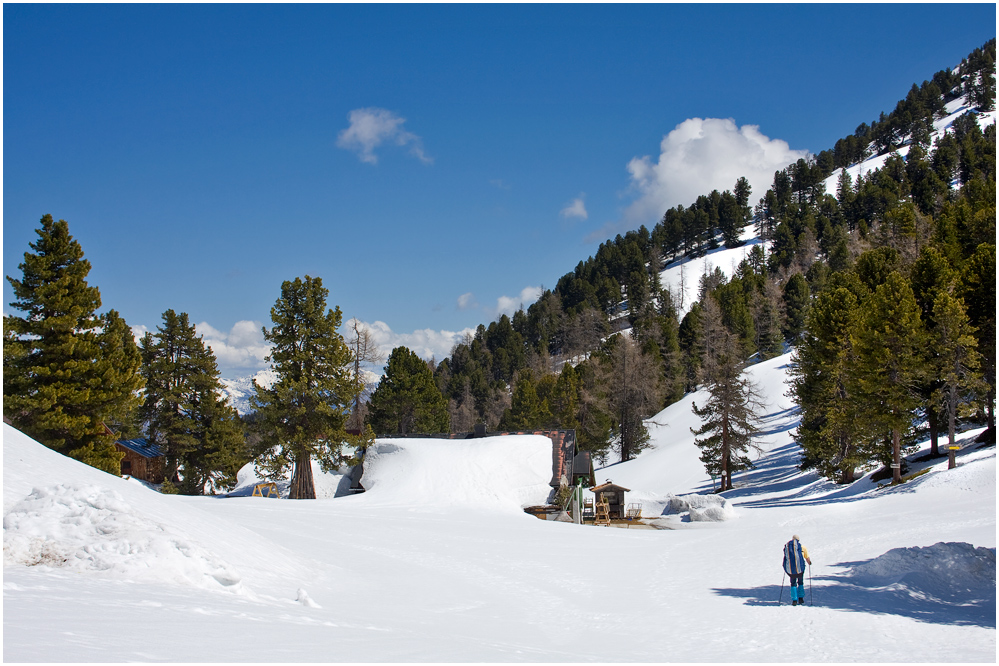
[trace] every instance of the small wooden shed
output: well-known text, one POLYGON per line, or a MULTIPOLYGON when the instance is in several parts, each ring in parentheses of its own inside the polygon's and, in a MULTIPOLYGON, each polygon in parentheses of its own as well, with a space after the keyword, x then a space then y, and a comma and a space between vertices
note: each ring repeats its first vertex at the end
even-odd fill
POLYGON ((626 508, 625 493, 631 490, 608 481, 601 485, 589 489, 595 494, 595 503, 607 502, 609 506, 609 517, 612 519, 624 519, 626 516, 626 508))
POLYGON ((143 438, 120 440, 115 442, 116 449, 125 454, 121 461, 121 474, 155 484, 161 484, 164 480, 164 460, 165 452, 155 443, 143 438))

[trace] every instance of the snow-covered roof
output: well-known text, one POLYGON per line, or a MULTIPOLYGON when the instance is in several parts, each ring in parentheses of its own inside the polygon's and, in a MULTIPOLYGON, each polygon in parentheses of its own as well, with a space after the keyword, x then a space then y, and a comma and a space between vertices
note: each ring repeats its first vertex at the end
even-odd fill
POLYGON ((146 458, 152 458, 164 456, 166 452, 156 443, 144 438, 133 438, 135 439, 119 440, 115 443, 125 448, 146 458))

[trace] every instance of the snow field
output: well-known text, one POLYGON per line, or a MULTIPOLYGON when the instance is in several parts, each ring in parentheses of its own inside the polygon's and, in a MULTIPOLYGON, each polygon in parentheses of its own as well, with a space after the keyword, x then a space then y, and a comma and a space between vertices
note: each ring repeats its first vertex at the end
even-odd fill
POLYGON ((736 488, 723 498, 711 494, 689 427, 696 424, 687 398, 654 417, 653 448, 631 461, 598 470, 598 482, 611 477, 656 518, 659 530, 607 529, 537 520, 520 509, 545 500, 552 470, 549 440, 530 436, 461 440, 380 440, 365 462, 365 494, 299 502, 243 496, 230 498, 165 496, 62 457, 4 426, 4 659, 10 661, 193 661, 786 662, 995 661, 995 449, 972 444, 977 431, 962 434, 958 469, 948 470, 946 458, 924 464, 931 471, 900 487, 880 489, 866 477, 845 488, 797 470, 797 450, 790 437, 796 418, 786 393, 786 355, 750 368, 768 400, 763 450, 755 469, 735 475, 736 488), (783 544, 797 532, 813 558, 805 588, 811 606, 790 608, 781 561, 783 544), (56 552, 85 555, 30 565, 42 534, 56 552), (704 507, 736 512, 736 520, 697 521, 690 512, 704 507), (232 574, 247 593, 232 594, 210 574, 218 569, 232 574), (99 556, 117 566, 99 570, 92 564, 99 556), (682 512, 661 515, 674 500, 682 512), (149 533, 161 540, 143 548, 149 533))

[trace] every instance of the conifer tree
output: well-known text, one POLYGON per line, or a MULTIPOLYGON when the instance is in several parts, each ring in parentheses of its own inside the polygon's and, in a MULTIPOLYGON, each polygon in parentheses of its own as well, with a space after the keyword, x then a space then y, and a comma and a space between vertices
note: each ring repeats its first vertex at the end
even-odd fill
POLYGON ((996 246, 992 244, 981 244, 963 267, 957 294, 965 304, 968 317, 978 342, 977 347, 981 357, 981 370, 988 389, 985 401, 991 441, 995 441, 996 359, 996 246))
POLYGON ((85 281, 91 267, 79 243, 69 234, 67 222, 45 215, 37 232, 39 238, 24 256, 21 281, 8 277, 17 300, 10 304, 26 316, 4 316, 4 414, 16 427, 47 446, 110 473, 119 475, 121 455, 114 449, 113 427, 128 429, 139 400, 137 392, 142 386, 139 354, 128 326, 113 309, 101 317, 96 312, 101 305, 99 290, 85 281))
POLYGON ((162 314, 163 323, 155 334, 147 333, 142 340, 141 347, 143 362, 142 373, 146 381, 145 400, 141 411, 150 438, 166 450, 166 477, 173 483, 181 478, 178 488, 183 494, 202 494, 206 491, 227 490, 235 486, 237 473, 245 459, 245 441, 237 413, 220 394, 221 385, 215 355, 197 334, 186 313, 177 314, 171 308, 162 314))
POLYGON ((918 306, 908 282, 901 274, 893 271, 864 304, 857 329, 852 341, 857 354, 854 377, 855 390, 866 409, 866 417, 880 432, 890 436, 891 448, 886 456, 892 464, 893 484, 901 481, 901 457, 902 441, 912 427, 914 412, 918 405, 917 395, 920 370, 920 350, 924 342, 918 306))
MULTIPOLYGON (((911 268, 911 283, 915 299, 920 309, 921 320, 930 339, 937 337, 937 324, 934 315, 934 305, 938 296, 952 288, 955 277, 947 259, 932 246, 925 246, 920 250, 920 255, 911 268)), ((941 423, 940 401, 934 398, 942 387, 939 372, 941 366, 940 349, 937 345, 929 344, 923 350, 925 370, 919 389, 920 397, 926 408, 926 416, 930 433, 931 455, 935 456, 939 454, 939 434, 941 423)))
POLYGON ((649 437, 643 421, 661 409, 663 392, 661 370, 661 359, 656 359, 628 335, 617 335, 612 337, 597 358, 596 373, 600 388, 600 409, 611 418, 612 429, 622 461, 629 460, 648 447, 649 437))
POLYGON ((785 313, 783 331, 785 340, 792 344, 796 343, 804 330, 805 320, 809 304, 810 292, 807 281, 800 273, 796 273, 788 279, 783 291, 783 301, 785 313))
POLYGON ((956 418, 959 405, 970 400, 979 390, 982 383, 978 374, 979 363, 977 349, 977 341, 973 336, 962 302, 945 290, 937 294, 933 308, 934 325, 931 340, 938 354, 933 368, 940 381, 937 397, 947 416, 948 439, 950 447, 955 445, 956 418))
POLYGON ((856 295, 845 287, 837 286, 819 295, 809 313, 805 334, 795 350, 790 371, 791 394, 801 409, 801 420, 795 436, 803 451, 802 468, 814 467, 823 475, 839 483, 852 483, 856 469, 868 461, 870 452, 864 448, 863 425, 857 396, 851 391, 850 374, 856 362, 851 337, 860 310, 856 295))
POLYGON ((700 458, 709 474, 720 477, 719 492, 732 489, 732 473, 753 467, 747 455, 749 449, 760 450, 753 440, 759 429, 757 411, 763 407, 759 388, 743 373, 745 362, 742 347, 737 337, 722 324, 720 313, 712 298, 704 301, 704 326, 705 348, 701 381, 709 396, 701 408, 692 403, 693 413, 703 420, 698 429, 691 428, 691 432, 698 436, 694 442, 702 451, 700 458))
POLYGON ((544 427, 553 419, 547 402, 539 398, 533 375, 530 369, 524 369, 519 375, 512 394, 511 405, 504 413, 499 425, 500 429, 513 431, 538 429, 544 427))
POLYGON ((402 346, 394 349, 389 356, 384 375, 370 398, 368 422, 375 431, 381 434, 444 433, 449 431, 450 425, 447 401, 438 389, 429 366, 414 352, 402 346))
POLYGON ((350 350, 337 330, 343 320, 339 307, 327 311, 326 302, 329 291, 322 286, 322 279, 307 276, 282 283, 281 294, 271 311, 272 329, 263 328, 264 338, 274 346, 268 359, 277 375, 277 380, 268 389, 256 384, 252 403, 257 410, 264 437, 274 443, 274 447, 263 456, 260 463, 274 476, 286 473, 289 467, 294 466, 289 497, 293 499, 316 499, 312 470, 312 458, 316 457, 323 471, 332 472, 349 458, 343 449, 346 442, 362 447, 371 441, 370 431, 357 438, 346 435, 345 425, 357 393, 363 389, 353 370, 353 360, 350 350))

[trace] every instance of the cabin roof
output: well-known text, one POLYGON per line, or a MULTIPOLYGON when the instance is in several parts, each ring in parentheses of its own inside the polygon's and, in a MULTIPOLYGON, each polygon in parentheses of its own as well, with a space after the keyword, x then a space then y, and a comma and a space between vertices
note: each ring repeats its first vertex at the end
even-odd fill
POLYGON ((610 482, 607 482, 589 489, 593 493, 605 491, 621 491, 630 492, 630 489, 624 487, 610 482))
POLYGON ((154 458, 164 456, 165 452, 159 445, 144 438, 134 438, 136 439, 119 440, 115 443, 125 448, 146 458, 154 458))

